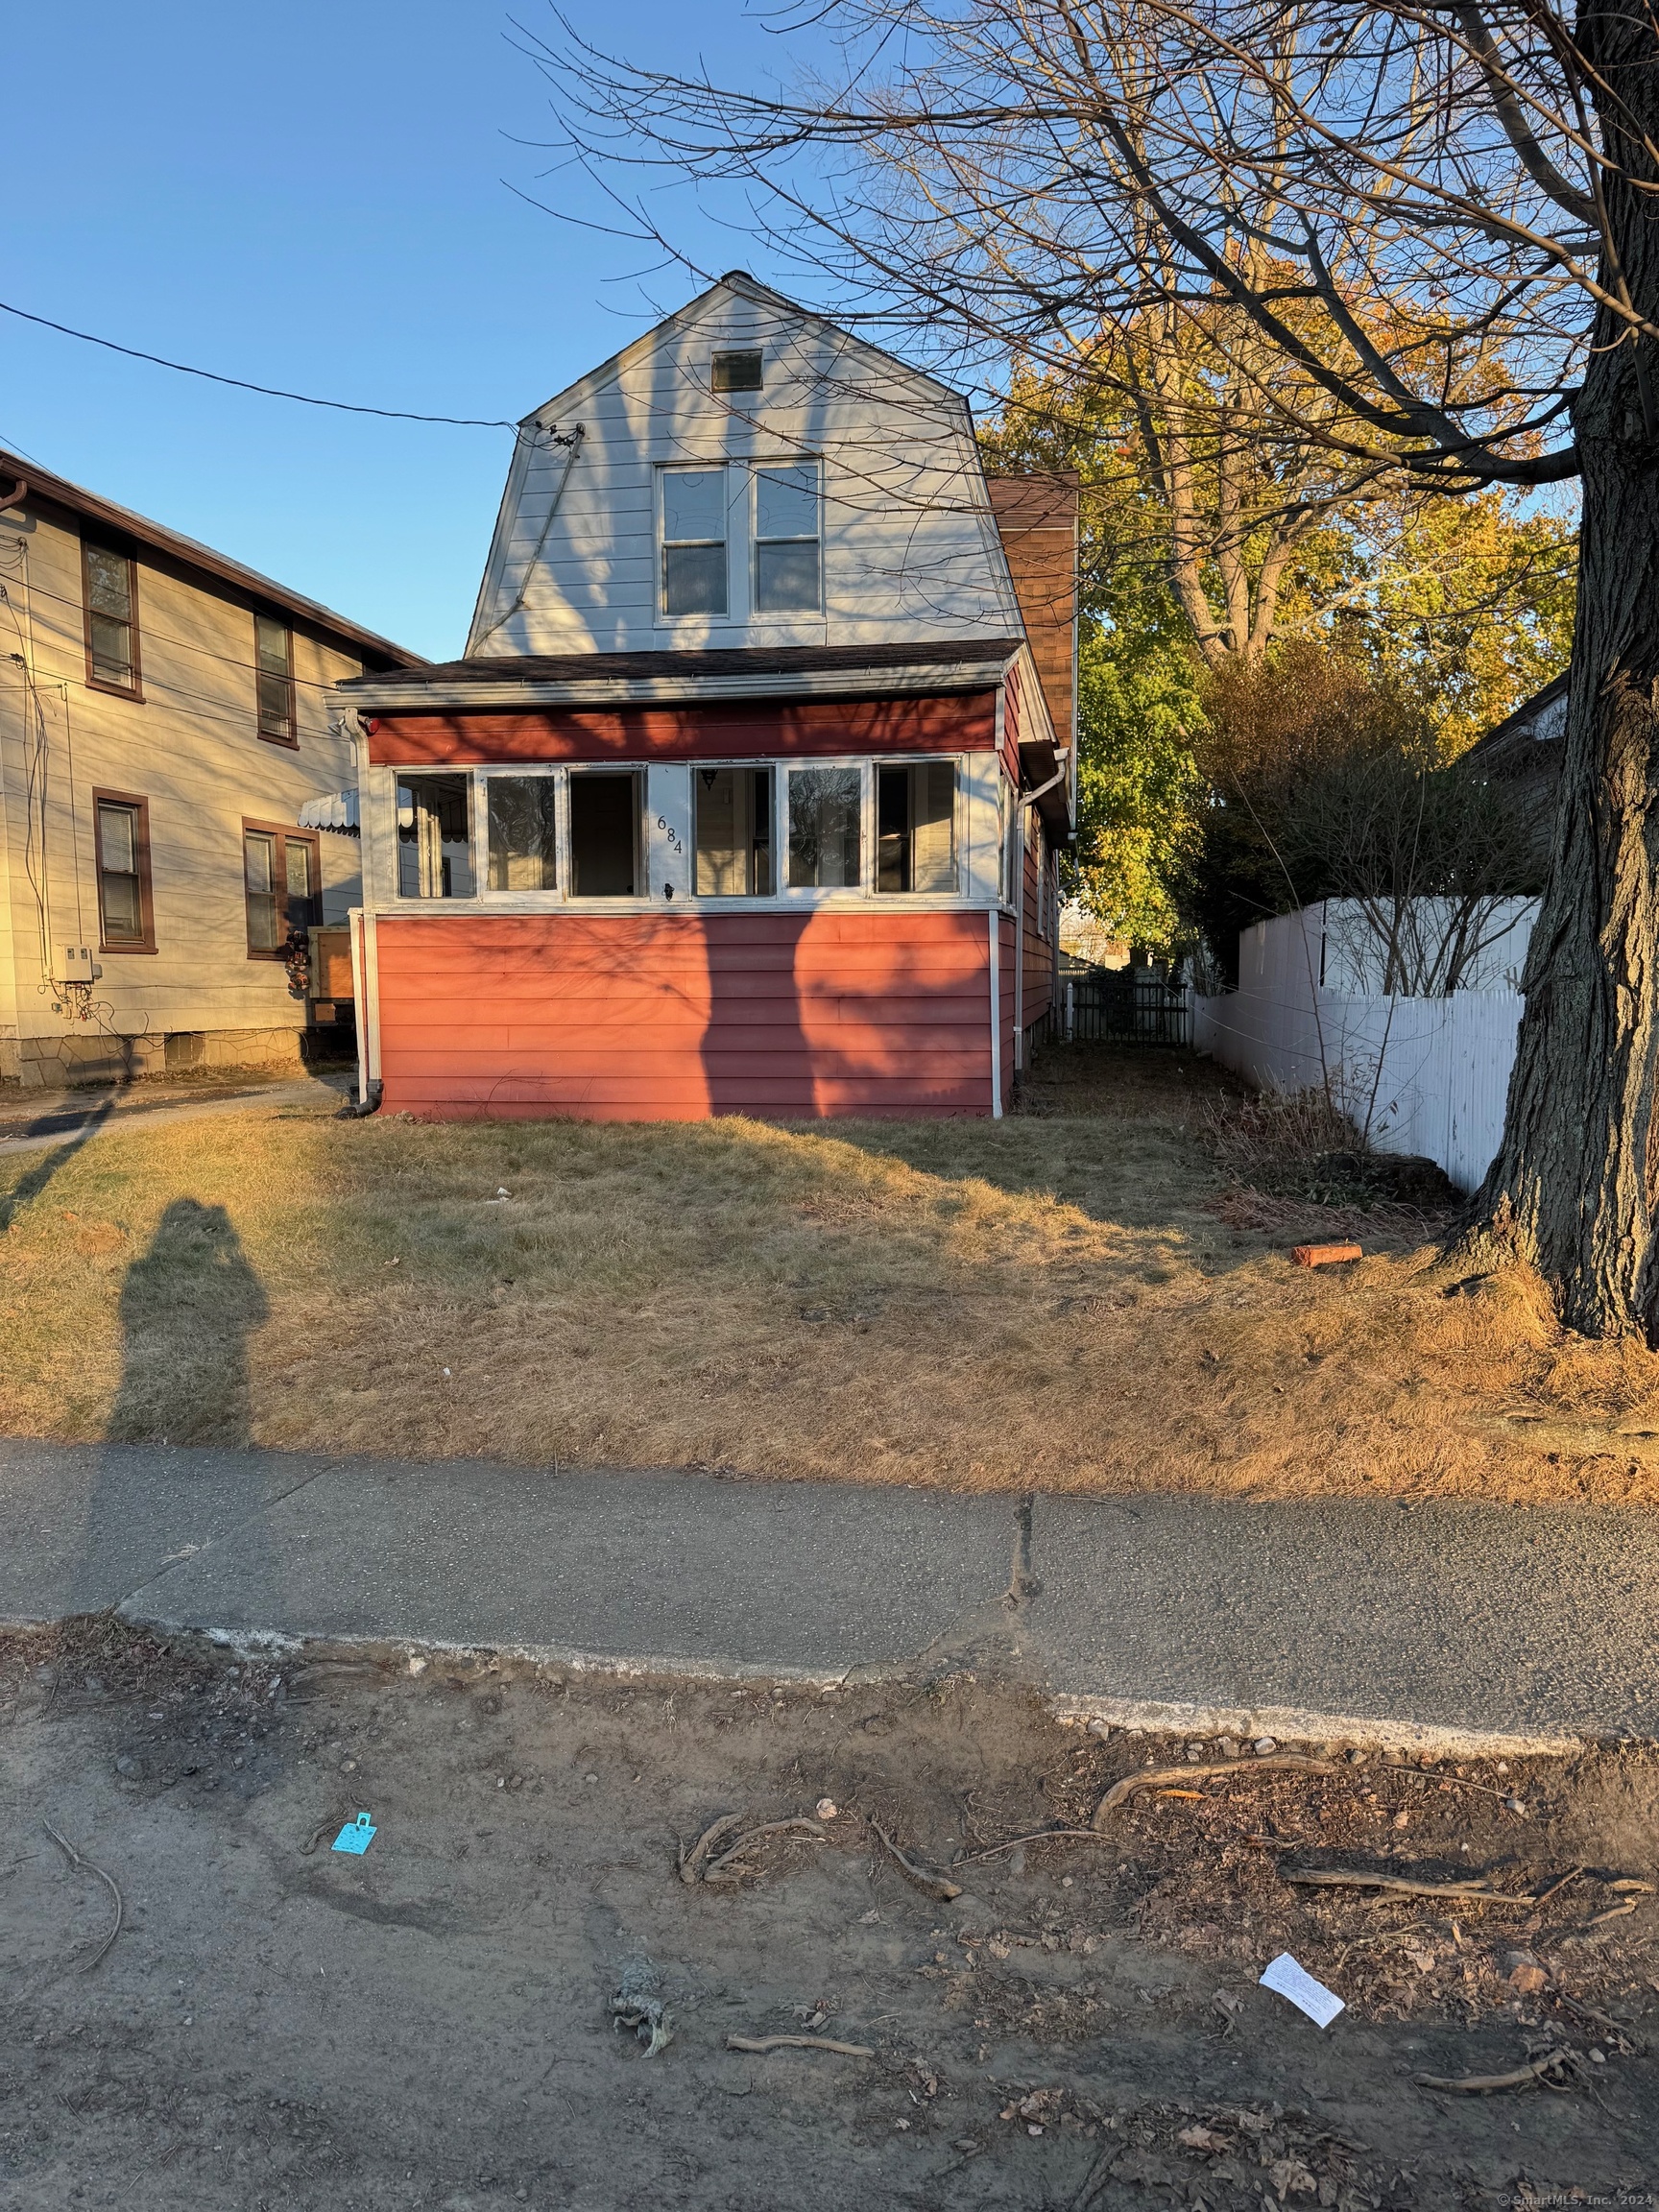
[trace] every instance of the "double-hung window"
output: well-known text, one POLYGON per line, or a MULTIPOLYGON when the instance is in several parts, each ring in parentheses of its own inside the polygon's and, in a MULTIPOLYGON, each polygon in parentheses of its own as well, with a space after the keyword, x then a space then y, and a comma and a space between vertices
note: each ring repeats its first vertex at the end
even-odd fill
POLYGON ((321 919, 319 842, 315 835, 272 825, 245 822, 243 837, 244 876, 248 950, 250 958, 281 958, 291 933, 306 931, 321 919))
POLYGON ((880 764, 877 766, 877 890, 880 893, 953 893, 958 885, 955 842, 956 765, 950 759, 880 764))
POLYGON ((727 469, 723 466, 667 469, 661 471, 661 541, 660 592, 661 613, 667 616, 726 615, 729 612, 727 469))
POLYGON ((91 685, 135 698, 141 697, 136 572, 135 562, 125 552, 83 540, 83 556, 87 683, 91 685))
POLYGON ((261 613, 254 616, 257 713, 257 733, 262 740, 290 747, 297 747, 291 632, 283 622, 261 613))
POLYGON ((755 470, 754 612, 757 614, 819 613, 822 601, 821 564, 821 503, 818 463, 809 462, 797 465, 767 465, 755 470))
POLYGON ((92 795, 95 820, 95 848, 101 949, 108 952, 153 952, 156 950, 154 930, 147 800, 128 794, 95 790, 92 795))

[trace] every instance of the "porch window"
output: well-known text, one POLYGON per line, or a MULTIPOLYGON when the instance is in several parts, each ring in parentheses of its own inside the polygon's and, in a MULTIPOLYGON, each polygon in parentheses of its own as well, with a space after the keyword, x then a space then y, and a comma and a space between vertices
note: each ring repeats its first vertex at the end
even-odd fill
POLYGON ((151 890, 151 864, 147 801, 130 795, 93 792, 101 950, 112 952, 154 952, 156 949, 151 890))
POLYGON ((956 789, 956 763, 947 760, 880 765, 877 769, 878 859, 876 888, 882 893, 953 893, 957 886, 954 830, 956 789))
POLYGON ((727 484, 724 467, 706 469, 678 468, 661 470, 661 607, 666 615, 724 615, 728 610, 727 534, 727 484))
POLYGON ((790 888, 857 888, 861 880, 860 825, 862 778, 858 768, 790 769, 788 777, 788 882, 790 888))
POLYGON ((398 896, 413 899, 466 898, 473 895, 470 845, 469 778, 466 775, 437 774, 400 777, 397 784, 398 896))
POLYGON ((571 896, 626 898, 643 896, 642 837, 642 777, 635 771, 574 771, 569 778, 571 896))
POLYGON ((696 864, 695 886, 697 895, 771 897, 775 888, 772 853, 773 776, 771 768, 697 768, 693 775, 696 864))
POLYGON ((491 892, 551 891, 557 888, 556 781, 551 776, 532 777, 491 776, 488 780, 488 885, 491 892))
POLYGON ((254 615, 257 714, 257 733, 263 740, 291 747, 297 746, 295 718, 291 632, 283 622, 262 614, 254 615))
POLYGON ((320 878, 318 843, 313 836, 270 826, 244 825, 244 878, 249 957, 280 958, 290 932, 308 930, 320 918, 320 878))
POLYGON ((135 564, 126 553, 83 541, 83 553, 87 680, 90 685, 136 698, 140 695, 140 682, 135 564))
POLYGON ((819 471, 816 462, 802 465, 762 468, 756 471, 755 612, 759 613, 817 613, 821 607, 819 471))

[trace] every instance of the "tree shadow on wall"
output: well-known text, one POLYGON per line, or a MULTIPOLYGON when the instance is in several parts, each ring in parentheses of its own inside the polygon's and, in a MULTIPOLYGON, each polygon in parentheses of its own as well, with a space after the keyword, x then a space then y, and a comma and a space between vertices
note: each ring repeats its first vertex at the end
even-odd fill
POLYGON ((248 1339, 270 1313, 266 1295, 225 1209, 180 1198, 168 1206, 146 1251, 126 1272, 119 1308, 124 1338, 122 1381, 107 1431, 108 1441, 243 1446, 252 1438, 248 1339))

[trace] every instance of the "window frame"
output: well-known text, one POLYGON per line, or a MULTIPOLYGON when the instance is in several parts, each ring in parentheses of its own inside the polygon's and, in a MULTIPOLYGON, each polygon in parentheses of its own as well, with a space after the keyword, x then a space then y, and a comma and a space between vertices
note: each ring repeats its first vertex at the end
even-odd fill
POLYGON ((450 909, 474 910, 482 895, 480 890, 479 770, 475 764, 402 764, 390 768, 390 898, 400 912, 446 911, 450 909), (468 820, 465 847, 470 887, 464 892, 406 893, 401 889, 403 842, 398 821, 398 788, 403 783, 447 779, 461 781, 465 786, 468 820))
POLYGON ((889 892, 879 889, 879 847, 872 853, 870 896, 885 905, 909 899, 932 904, 964 898, 963 884, 968 876, 965 756, 954 753, 909 753, 876 757, 872 769, 872 805, 878 841, 879 833, 878 780, 881 769, 948 763, 953 772, 953 801, 951 814, 951 855, 954 883, 950 890, 889 892))
MULTIPOLYGON (((565 788, 559 813, 562 834, 560 859, 560 888, 554 893, 519 894, 559 901, 580 910, 600 910, 609 905, 628 911, 651 903, 650 845, 647 824, 650 760, 625 761, 592 760, 564 764, 565 788), (572 785, 578 777, 631 775, 636 792, 635 890, 631 893, 584 894, 577 890, 573 831, 572 785)), ((497 900, 511 895, 497 893, 497 900)))
POLYGON ((869 755, 844 756, 791 755, 779 758, 774 780, 776 900, 784 904, 816 904, 852 898, 862 901, 873 899, 873 840, 875 826, 875 759, 869 755), (854 769, 859 772, 859 881, 854 885, 792 885, 789 880, 789 778, 803 771, 832 771, 854 769))
POLYGON ((138 565, 134 554, 112 540, 96 539, 83 532, 80 539, 84 617, 84 686, 107 695, 142 704, 141 626, 138 591, 138 565), (88 555, 93 550, 125 561, 128 569, 131 685, 116 685, 95 673, 93 652, 91 582, 88 555))
POLYGON ((99 925, 100 953, 152 955, 157 952, 155 926, 151 845, 148 799, 141 795, 96 786, 91 791, 94 868, 99 925), (105 805, 125 809, 134 814, 135 871, 138 884, 141 939, 110 941, 107 928, 100 813, 105 805))
POLYGON ((656 573, 654 589, 655 622, 661 626, 742 623, 748 611, 733 605, 738 575, 733 560, 732 536, 733 514, 732 463, 725 455, 703 461, 688 459, 658 464, 655 470, 654 559, 656 573), (670 613, 667 606, 667 554, 671 544, 676 548, 712 545, 719 542, 725 557, 724 608, 717 612, 670 613), (666 490, 668 476, 678 473, 719 474, 725 535, 720 541, 681 539, 669 541, 666 535, 666 490))
POLYGON ((286 848, 291 842, 305 846, 311 854, 312 901, 319 919, 308 926, 321 926, 323 894, 320 833, 267 820, 244 817, 241 825, 242 879, 244 898, 245 928, 248 938, 247 955, 250 959, 281 962, 286 956, 283 949, 289 928, 286 873, 286 848), (273 949, 255 948, 252 942, 246 872, 246 841, 249 834, 270 835, 276 839, 276 864, 273 875, 276 884, 278 945, 273 949))
POLYGON ((474 802, 472 816, 474 879, 478 886, 473 898, 499 910, 541 911, 566 902, 570 878, 569 818, 567 764, 543 762, 494 762, 473 767, 474 802), (497 890, 489 884, 489 784, 495 779, 552 781, 555 794, 555 887, 534 890, 497 890))
POLYGON ((745 464, 749 477, 747 507, 748 565, 748 592, 747 620, 752 623, 823 622, 826 613, 826 549, 824 520, 824 459, 818 454, 797 454, 786 459, 752 459, 745 464), (759 530, 760 477, 765 473, 810 469, 817 479, 814 496, 818 528, 813 538, 761 538, 759 530), (759 559, 761 544, 812 544, 817 548, 817 598, 811 607, 762 611, 759 606, 759 559))
POLYGON ((778 843, 781 817, 780 789, 791 764, 788 758, 753 757, 736 759, 695 759, 689 762, 691 785, 688 902, 707 908, 721 904, 746 909, 762 908, 778 901, 787 856, 781 857, 778 843), (773 884, 771 892, 702 893, 697 890, 697 865, 699 856, 697 780, 700 772, 767 772, 770 783, 769 848, 773 884))
POLYGON ((256 608, 252 612, 252 630, 255 733, 259 741, 275 745, 286 750, 298 751, 300 746, 294 664, 294 634, 292 623, 256 608), (264 728, 260 686, 267 674, 260 661, 259 626, 262 621, 281 630, 286 641, 286 733, 282 735, 264 728))

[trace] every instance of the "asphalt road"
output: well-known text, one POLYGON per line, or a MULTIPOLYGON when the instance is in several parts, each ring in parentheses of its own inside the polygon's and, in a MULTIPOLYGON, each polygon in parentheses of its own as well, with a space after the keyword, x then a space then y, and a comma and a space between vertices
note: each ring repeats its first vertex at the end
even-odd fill
POLYGON ((310 1455, 0 1441, 0 1618, 17 1623, 118 1605, 132 1620, 222 1633, 509 1649, 594 1664, 816 1680, 865 1672, 913 1677, 956 1665, 1024 1678, 1063 1705, 1127 1724, 1454 1745, 1659 1734, 1659 1521, 1640 1511, 1331 1503, 1257 1504, 1166 1496, 1097 1500, 956 1496, 908 1488, 729 1480, 670 1472, 529 1470, 471 1459, 437 1464, 310 1455))

